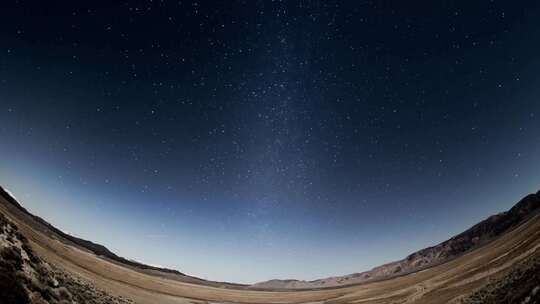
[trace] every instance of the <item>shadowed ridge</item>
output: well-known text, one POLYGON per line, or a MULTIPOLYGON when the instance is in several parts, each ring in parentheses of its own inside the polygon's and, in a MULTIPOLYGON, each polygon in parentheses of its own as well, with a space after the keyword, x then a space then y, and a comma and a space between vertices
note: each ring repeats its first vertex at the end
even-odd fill
POLYGON ((187 275, 177 270, 170 269, 151 266, 121 257, 112 252, 104 246, 93 242, 70 235, 58 229, 40 217, 32 214, 17 201, 10 193, 0 186, 0 196, 25 215, 29 217, 33 220, 42 225, 45 230, 75 245, 91 252, 98 256, 104 257, 115 262, 132 267, 136 269, 155 271, 179 276, 197 282, 228 287, 226 286, 242 287, 247 285, 233 283, 208 281, 195 277, 187 275))
POLYGON ((184 275, 184 274, 176 270, 155 267, 129 260, 118 256, 106 248, 105 246, 67 234, 52 225, 40 217, 34 215, 29 212, 14 198, 6 190, 0 186, 0 195, 5 198, 8 202, 27 215, 31 217, 40 224, 44 225, 46 229, 71 242, 90 251, 99 256, 102 256, 121 263, 131 266, 143 269, 157 270, 180 275, 184 275))

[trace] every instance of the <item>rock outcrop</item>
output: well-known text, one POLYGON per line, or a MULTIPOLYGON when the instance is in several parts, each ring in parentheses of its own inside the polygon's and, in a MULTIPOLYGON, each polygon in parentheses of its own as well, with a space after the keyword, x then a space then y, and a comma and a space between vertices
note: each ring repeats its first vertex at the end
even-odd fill
POLYGON ((0 304, 25 304, 29 303, 38 304, 69 304, 77 303, 102 304, 108 303, 115 304, 130 304, 130 300, 123 298, 111 296, 105 292, 96 288, 91 284, 79 278, 58 269, 43 260, 34 253, 28 241, 19 231, 16 225, 10 222, 4 215, 0 213, 0 304))

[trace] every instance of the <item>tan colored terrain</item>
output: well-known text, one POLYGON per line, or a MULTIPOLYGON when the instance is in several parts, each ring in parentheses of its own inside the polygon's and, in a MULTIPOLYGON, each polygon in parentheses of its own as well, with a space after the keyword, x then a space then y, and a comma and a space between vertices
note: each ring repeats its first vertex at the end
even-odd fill
POLYGON ((163 275, 146 273, 103 259, 84 249, 69 244, 49 235, 28 217, 12 207, 1 197, 0 212, 19 227, 20 232, 27 238, 34 251, 46 261, 66 272, 90 282, 98 288, 116 297, 128 298, 137 303, 329 303, 439 303, 460 302, 463 297, 510 273, 515 265, 531 259, 540 256, 540 215, 537 214, 518 227, 487 244, 443 264, 414 273, 387 280, 359 285, 331 289, 301 290, 294 291, 254 290, 243 288, 223 288, 189 283, 163 275))

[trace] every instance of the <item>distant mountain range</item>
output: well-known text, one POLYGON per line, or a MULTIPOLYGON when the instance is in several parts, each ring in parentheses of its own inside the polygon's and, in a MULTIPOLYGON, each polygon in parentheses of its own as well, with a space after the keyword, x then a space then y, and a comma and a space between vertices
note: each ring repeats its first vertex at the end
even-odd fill
POLYGON ((411 254, 404 259, 376 267, 369 271, 311 281, 293 280, 272 280, 251 285, 256 288, 287 289, 307 289, 344 286, 391 278, 422 270, 448 261, 459 256, 472 249, 487 243, 522 223, 540 210, 540 191, 535 194, 530 194, 522 199, 509 210, 492 216, 480 222, 464 232, 451 238, 437 245, 423 249, 411 254))
POLYGON ((540 191, 535 194, 530 194, 522 199, 509 210, 489 217, 462 233, 437 245, 423 249, 411 254, 404 259, 386 264, 365 272, 355 273, 311 281, 293 280, 274 280, 248 285, 209 281, 187 275, 175 270, 155 267, 120 257, 101 245, 67 234, 56 228, 41 218, 30 213, 12 196, 0 186, 0 195, 24 216, 36 223, 35 227, 53 237, 91 252, 96 255, 139 271, 159 274, 182 281, 226 288, 247 289, 305 289, 328 288, 359 284, 387 279, 412 273, 447 262, 473 249, 486 244, 516 227, 540 211, 540 191))

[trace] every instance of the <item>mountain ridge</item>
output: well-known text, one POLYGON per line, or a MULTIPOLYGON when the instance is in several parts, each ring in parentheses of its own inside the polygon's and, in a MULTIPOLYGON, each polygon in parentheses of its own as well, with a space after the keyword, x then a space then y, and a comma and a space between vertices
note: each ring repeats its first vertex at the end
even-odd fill
POLYGON ((391 278, 412 273, 444 263, 486 243, 507 232, 540 211, 540 191, 524 197, 510 209, 490 216, 455 236, 436 245, 421 249, 408 255, 403 259, 378 266, 367 271, 340 276, 331 277, 309 281, 290 279, 275 279, 254 284, 251 286, 257 288, 304 289, 347 286, 391 278))
POLYGON ((151 266, 118 256, 102 245, 70 235, 58 229, 40 217, 32 214, 25 209, 10 193, 0 186, 0 195, 18 210, 58 236, 84 249, 104 258, 139 270, 171 275, 179 278, 184 281, 226 288, 234 288, 258 290, 274 289, 276 290, 337 288, 393 278, 416 272, 444 263, 469 251, 485 244, 516 227, 540 211, 540 191, 526 196, 508 210, 488 217, 461 233, 439 244, 422 249, 408 255, 403 259, 378 266, 368 271, 308 281, 289 279, 275 279, 250 285, 239 284, 235 283, 210 281, 187 275, 177 270, 151 266))
POLYGON ((177 270, 152 266, 119 256, 111 251, 106 247, 100 244, 71 235, 55 227, 42 218, 31 213, 19 203, 15 197, 11 193, 1 186, 0 187, 0 195, 18 210, 35 221, 42 225, 51 232, 72 243, 97 255, 107 259, 136 269, 163 273, 180 277, 187 281, 191 280, 195 282, 214 286, 229 287, 243 287, 248 286, 243 284, 224 282, 210 281, 185 274, 177 270))

